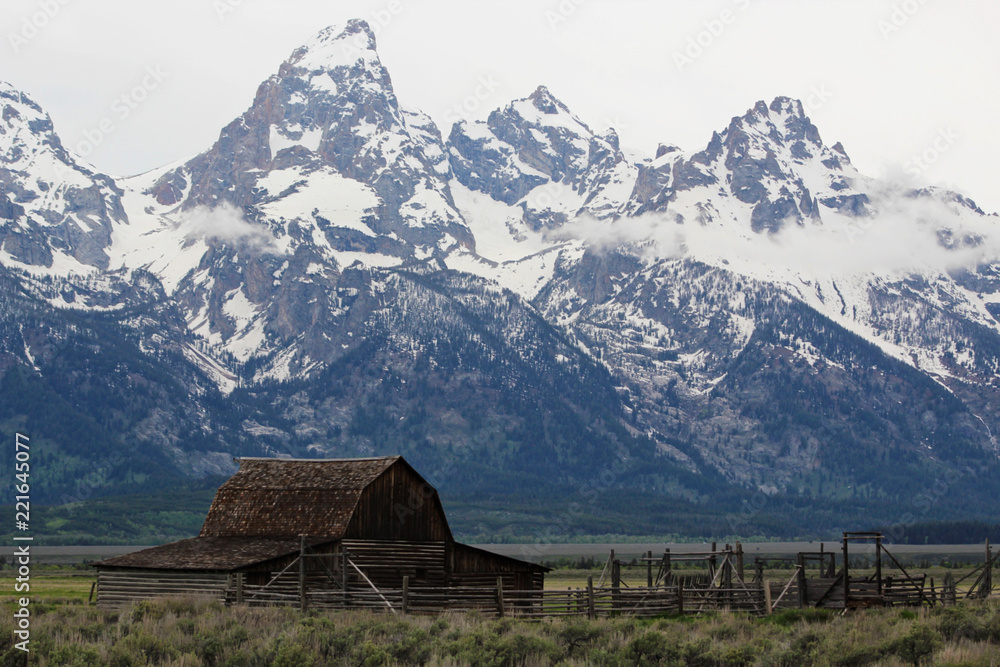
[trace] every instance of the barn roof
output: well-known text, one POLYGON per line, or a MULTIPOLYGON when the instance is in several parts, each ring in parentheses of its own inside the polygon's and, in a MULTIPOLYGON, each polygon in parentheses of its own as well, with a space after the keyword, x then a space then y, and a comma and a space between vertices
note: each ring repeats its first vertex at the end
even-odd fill
POLYGON ((409 467, 400 456, 327 460, 242 458, 236 474, 221 486, 215 497, 201 531, 200 537, 242 536, 247 537, 291 537, 301 535, 336 538, 343 537, 363 491, 390 467, 399 462, 409 467))
POLYGON ((98 566, 110 568, 195 570, 217 570, 230 571, 300 551, 300 539, 283 539, 236 537, 197 537, 183 540, 131 553, 101 561, 98 566))

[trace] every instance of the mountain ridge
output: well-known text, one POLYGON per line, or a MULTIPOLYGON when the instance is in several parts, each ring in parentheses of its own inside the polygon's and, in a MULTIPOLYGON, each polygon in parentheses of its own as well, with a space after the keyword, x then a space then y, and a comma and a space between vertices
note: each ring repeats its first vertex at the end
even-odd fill
MULTIPOLYGON (((127 435, 153 453, 138 469, 119 455, 95 477, 91 493, 109 493, 123 479, 154 482, 229 471, 231 454, 339 456, 397 452, 444 476, 444 486, 468 498, 507 491, 536 494, 549 486, 568 498, 594 483, 702 505, 748 491, 791 502, 846 502, 893 512, 946 471, 960 472, 986 503, 998 455, 994 434, 1000 426, 1000 276, 994 220, 963 195, 878 181, 858 173, 841 144, 826 145, 799 101, 783 97, 754 105, 692 154, 663 143, 654 156, 632 159, 623 152, 613 128, 598 135, 544 86, 490 113, 485 121, 460 121, 443 133, 428 116, 400 105, 367 24, 356 21, 321 31, 263 82, 248 110, 221 130, 218 141, 195 157, 123 180, 96 173, 65 151, 44 111, 10 86, 1 86, 0 265, 19 292, 5 318, 0 371, 88 409, 120 454, 127 435), (73 387, 116 386, 113 401, 73 387), (612 485, 599 484, 606 470, 616 470, 612 485), (25 330, 21 312, 40 313, 25 330)), ((52 483, 52 498, 64 498, 87 459, 66 450, 69 462, 52 483)), ((24 405, 0 418, 0 430, 37 418, 44 406, 24 405)), ((939 507, 963 507, 957 489, 939 507)))

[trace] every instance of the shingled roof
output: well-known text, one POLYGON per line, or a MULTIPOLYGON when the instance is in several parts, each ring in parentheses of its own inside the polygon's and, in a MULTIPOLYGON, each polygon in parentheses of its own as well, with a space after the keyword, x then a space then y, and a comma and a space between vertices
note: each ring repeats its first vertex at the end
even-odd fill
POLYGON ((236 537, 197 537, 183 540, 100 561, 99 567, 116 568, 145 569, 208 570, 231 571, 299 551, 300 539, 279 539, 236 537))
POLYGON ((289 537, 304 535, 337 539, 343 536, 364 490, 398 461, 408 466, 399 456, 377 458, 322 460, 242 458, 237 473, 219 488, 200 533, 200 537, 289 537))

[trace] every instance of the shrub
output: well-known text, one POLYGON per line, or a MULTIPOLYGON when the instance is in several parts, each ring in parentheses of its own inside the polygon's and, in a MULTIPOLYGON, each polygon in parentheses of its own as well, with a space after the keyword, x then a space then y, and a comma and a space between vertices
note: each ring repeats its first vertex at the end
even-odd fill
POLYGON ((855 646, 846 648, 838 653, 833 663, 841 667, 860 667, 873 664, 881 660, 884 652, 881 647, 873 645, 855 646))
POLYGON ((312 667, 315 663, 315 656, 304 647, 294 642, 286 641, 286 638, 280 638, 277 643, 278 645, 273 657, 269 663, 275 667, 312 667))
POLYGON ((703 638, 690 642, 686 643, 682 646, 680 651, 683 664, 689 667, 713 667, 719 663, 713 654, 713 645, 710 640, 703 638))
POLYGON ((804 609, 786 609, 772 614, 762 619, 762 622, 777 625, 783 627, 789 627, 801 622, 809 623, 810 624, 815 623, 828 622, 832 617, 832 611, 825 609, 808 608, 804 609))
POLYGON ((745 645, 728 648, 722 655, 722 661, 724 665, 735 667, 745 667, 754 663, 755 656, 755 652, 752 646, 745 645))
POLYGON ((429 632, 433 636, 438 636, 444 633, 450 626, 448 620, 444 618, 438 618, 431 624, 429 632))
POLYGON ((557 636, 564 646, 567 654, 572 655, 579 648, 583 646, 587 646, 602 636, 602 631, 595 625, 570 622, 570 624, 564 627, 557 632, 557 636))
POLYGON ((940 634, 923 624, 913 626, 905 636, 895 642, 894 651, 899 657, 913 665, 918 666, 923 662, 924 658, 930 657, 942 644, 940 634))
POLYGON ((161 638, 151 635, 140 629, 136 629, 114 645, 109 655, 109 661, 112 667, 130 667, 134 665, 156 664, 170 658, 177 657, 177 650, 169 645, 161 638))
POLYGON ((651 631, 638 636, 632 639, 625 648, 623 652, 628 664, 638 666, 648 666, 661 665, 680 661, 682 656, 680 649, 668 640, 666 636, 656 631, 651 631))
POLYGON ((966 607, 947 607, 940 611, 939 616, 938 628, 942 635, 949 640, 969 639, 974 641, 978 641, 985 638, 986 633, 980 621, 966 607))
POLYGON ((422 665, 428 662, 431 657, 433 645, 429 632, 419 628, 408 628, 407 632, 395 642, 391 644, 391 656, 402 665, 422 665))
POLYGON ((106 661, 95 648, 87 647, 62 646, 50 653, 49 658, 51 664, 63 667, 104 667, 106 661))

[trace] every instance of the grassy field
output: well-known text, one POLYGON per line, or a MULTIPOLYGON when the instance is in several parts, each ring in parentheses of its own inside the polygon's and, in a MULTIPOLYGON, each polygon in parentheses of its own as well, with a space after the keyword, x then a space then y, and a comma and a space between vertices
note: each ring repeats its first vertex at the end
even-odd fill
MULTIPOLYGON (((587 665, 745 666, 856 665, 1000 665, 1000 602, 965 603, 956 607, 918 610, 892 609, 857 611, 845 616, 828 610, 787 611, 762 619, 733 614, 639 620, 623 617, 591 621, 565 619, 530 622, 509 619, 489 620, 474 614, 449 614, 438 617, 401 617, 355 612, 311 612, 304 615, 291 608, 226 608, 217 604, 187 598, 136 604, 114 612, 78 603, 40 604, 33 609, 31 665, 75 667, 127 667, 136 665, 174 667, 317 667, 321 665, 426 665, 490 667, 560 665, 567 667, 587 665)), ((0 618, 0 667, 25 664, 23 654, 12 647, 13 623, 8 612, 0 618)))
MULTIPOLYGON (((827 610, 784 611, 764 619, 727 613, 640 620, 624 617, 598 620, 558 619, 531 622, 512 619, 489 620, 476 614, 447 614, 440 617, 401 617, 354 612, 310 612, 304 615, 291 608, 229 608, 201 600, 179 599, 140 603, 115 611, 86 605, 94 575, 88 568, 41 568, 32 573, 32 665, 78 667, 112 666, 221 667, 355 665, 530 666, 627 665, 760 666, 789 665, 961 665, 1000 667, 1000 600, 961 603, 956 607, 928 609, 878 609, 843 614, 827 610)), ((9 569, 0 572, 0 667, 25 665, 23 653, 13 648, 13 578, 9 569)), ((584 587, 587 576, 599 577, 600 570, 556 569, 547 576, 547 588, 584 587)), ((623 568, 626 581, 645 582, 645 567, 623 568)), ((787 572, 774 570, 775 579, 787 578, 787 572)), ((957 579, 969 570, 950 570, 957 579)), ((937 567, 933 575, 942 577, 947 570, 937 567)))
MULTIPOLYGON (((66 568, 35 568, 31 574, 29 595, 33 603, 86 603, 90 595, 92 585, 96 580, 96 572, 90 569, 66 568)), ((0 599, 8 603, 24 594, 15 592, 15 573, 11 570, 5 569, 0 572, 0 599)))

